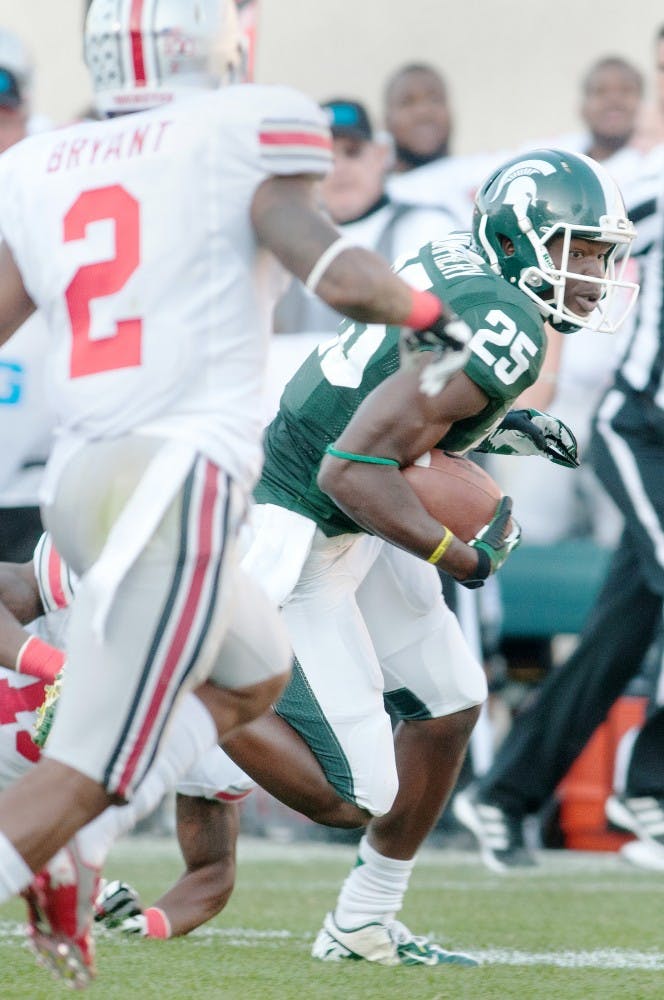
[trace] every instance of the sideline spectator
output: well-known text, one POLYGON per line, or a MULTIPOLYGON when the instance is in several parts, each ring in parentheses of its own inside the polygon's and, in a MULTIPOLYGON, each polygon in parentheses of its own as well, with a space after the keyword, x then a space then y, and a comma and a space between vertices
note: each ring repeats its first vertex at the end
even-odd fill
POLYGON ((394 160, 392 168, 396 173, 401 173, 423 166, 449 154, 452 120, 446 83, 440 73, 432 66, 421 63, 412 63, 399 68, 387 82, 384 95, 384 111, 385 125, 394 142, 394 160))
POLYGON ((644 94, 644 81, 640 70, 632 63, 618 55, 609 55, 599 59, 590 66, 581 82, 581 98, 579 106, 579 116, 586 128, 582 131, 560 136, 555 140, 556 144, 576 152, 584 153, 607 167, 619 183, 624 179, 624 175, 632 176, 634 165, 640 163, 640 154, 631 144, 635 136, 642 111, 644 94), (618 159, 617 154, 622 152, 626 155, 618 159), (616 177, 616 170, 622 173, 616 177))
MULTIPOLYGON (((579 115, 586 128, 582 131, 524 142, 518 151, 536 147, 552 146, 590 155, 604 164, 619 184, 632 177, 643 153, 633 145, 643 94, 643 82, 637 68, 619 56, 609 56, 599 60, 590 67, 582 83, 579 115), (609 156, 617 158, 607 163, 609 156)), ((503 150, 478 154, 452 155, 448 149, 436 159, 420 167, 391 175, 388 182, 388 189, 393 197, 415 204, 440 205, 460 216, 465 227, 470 224, 475 190, 487 174, 515 153, 503 150)), ((386 103, 386 122, 389 107, 386 103)))
POLYGON ((398 68, 388 79, 384 89, 383 112, 385 125, 393 143, 394 153, 393 171, 386 180, 387 192, 397 201, 413 204, 443 207, 458 220, 456 228, 471 229, 474 193, 491 171, 513 156, 513 151, 505 150, 485 154, 451 155, 451 142, 453 115, 447 86, 441 74, 432 65, 413 63, 398 68))
POLYGON ((633 139, 633 145, 643 152, 647 152, 664 142, 664 24, 659 30, 655 38, 655 99, 643 103, 635 135, 633 139))

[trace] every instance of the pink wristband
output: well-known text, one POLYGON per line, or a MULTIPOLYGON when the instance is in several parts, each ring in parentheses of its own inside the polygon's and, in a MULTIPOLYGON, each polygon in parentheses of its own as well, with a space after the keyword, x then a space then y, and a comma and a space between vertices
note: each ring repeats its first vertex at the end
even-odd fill
POLYGON ((15 667, 17 672, 29 675, 51 684, 62 667, 66 658, 65 653, 52 646, 36 636, 31 636, 20 649, 16 659, 15 667))
POLYGON ((143 911, 146 922, 146 936, 151 938, 166 939, 171 938, 171 927, 167 916, 161 909, 154 907, 150 907, 143 911))
POLYGON ((412 289, 411 311, 404 321, 402 325, 417 329, 425 329, 442 315, 443 309, 441 301, 431 292, 412 289))

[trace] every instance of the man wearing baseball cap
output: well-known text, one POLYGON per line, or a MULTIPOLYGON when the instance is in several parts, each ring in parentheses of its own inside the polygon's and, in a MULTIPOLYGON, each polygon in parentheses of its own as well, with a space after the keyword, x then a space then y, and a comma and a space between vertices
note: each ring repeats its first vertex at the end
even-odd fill
POLYGON ((356 101, 343 99, 325 101, 321 106, 328 116, 330 127, 334 137, 345 135, 367 141, 371 141, 373 137, 373 132, 367 111, 363 105, 356 101))
POLYGON ((336 99, 322 103, 322 107, 328 117, 333 139, 334 169, 321 185, 323 200, 335 224, 348 224, 375 211, 389 202, 384 190, 384 181, 388 165, 389 149, 386 144, 375 139, 367 111, 361 103, 352 100, 336 99))
MULTIPOLYGON (((375 135, 368 112, 362 103, 354 99, 334 98, 320 104, 327 115, 333 139, 334 168, 319 185, 323 205, 344 237, 356 244, 376 251, 391 262, 410 250, 416 250, 429 240, 442 238, 452 229, 457 228, 457 220, 441 209, 417 207, 392 201, 385 189, 385 181, 390 159, 390 145, 375 135)), ((275 328, 277 332, 296 334, 306 333, 333 334, 342 317, 328 306, 309 293, 295 280, 275 312, 275 328)))

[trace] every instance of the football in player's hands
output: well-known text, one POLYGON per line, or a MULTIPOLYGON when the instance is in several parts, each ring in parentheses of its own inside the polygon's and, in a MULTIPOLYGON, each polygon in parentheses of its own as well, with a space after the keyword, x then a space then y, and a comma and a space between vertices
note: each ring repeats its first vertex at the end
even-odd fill
POLYGON ((427 511, 463 542, 470 542, 482 528, 490 522, 496 512, 502 493, 501 489, 489 474, 473 461, 464 457, 450 455, 440 449, 433 449, 414 464, 401 470, 403 474, 427 511))

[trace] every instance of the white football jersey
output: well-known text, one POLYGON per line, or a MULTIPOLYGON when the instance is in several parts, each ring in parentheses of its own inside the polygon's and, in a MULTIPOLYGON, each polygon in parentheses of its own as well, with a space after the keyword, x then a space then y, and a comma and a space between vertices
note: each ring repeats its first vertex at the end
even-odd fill
POLYGON ((313 101, 291 88, 241 85, 203 93, 155 110, 99 122, 87 122, 23 140, 0 160, 0 234, 7 240, 30 296, 46 318, 50 329, 49 370, 60 435, 51 460, 51 485, 66 457, 83 441, 140 431, 186 440, 249 489, 260 467, 261 395, 272 308, 284 285, 284 272, 272 254, 258 246, 249 216, 256 188, 270 175, 325 174, 331 165, 331 140, 323 114, 313 101))

